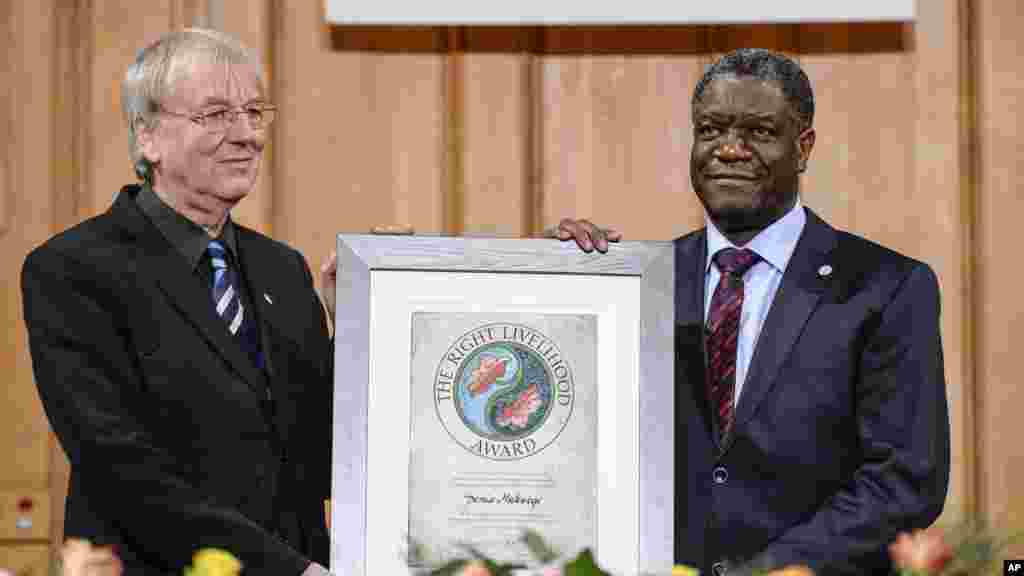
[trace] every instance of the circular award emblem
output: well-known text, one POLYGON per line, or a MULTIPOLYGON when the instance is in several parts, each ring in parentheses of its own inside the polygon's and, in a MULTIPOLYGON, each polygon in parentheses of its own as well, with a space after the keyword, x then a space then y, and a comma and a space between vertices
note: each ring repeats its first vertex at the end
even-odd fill
POLYGON ((567 424, 572 413, 574 390, 571 369, 552 340, 540 332, 527 326, 507 323, 496 323, 478 327, 457 338, 440 361, 434 381, 435 408, 442 426, 459 445, 478 456, 495 460, 514 460, 528 457, 541 451, 555 440, 567 424))

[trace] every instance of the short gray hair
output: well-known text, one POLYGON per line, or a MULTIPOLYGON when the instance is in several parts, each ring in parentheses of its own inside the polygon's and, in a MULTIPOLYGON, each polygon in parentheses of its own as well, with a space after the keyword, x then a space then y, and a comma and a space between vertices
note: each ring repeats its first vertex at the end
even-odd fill
POLYGON ((136 174, 141 180, 152 181, 152 166, 142 154, 137 139, 139 128, 151 129, 156 127, 161 100, 169 95, 178 81, 192 73, 194 66, 199 63, 226 64, 252 64, 256 67, 259 80, 262 86, 263 78, 261 65, 257 57, 239 41, 231 36, 216 30, 199 28, 189 28, 166 34, 138 52, 136 59, 128 68, 121 85, 121 106, 128 127, 129 137, 129 154, 136 174))

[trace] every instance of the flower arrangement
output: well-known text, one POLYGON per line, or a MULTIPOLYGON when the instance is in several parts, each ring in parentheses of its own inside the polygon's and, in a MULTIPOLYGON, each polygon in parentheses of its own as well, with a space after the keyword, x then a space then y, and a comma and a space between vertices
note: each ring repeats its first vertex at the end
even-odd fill
POLYGON ((936 527, 900 534, 889 547, 890 556, 899 576, 973 576, 994 573, 1000 566, 1000 552, 1022 534, 1000 539, 990 532, 971 525, 965 525, 947 530, 936 527))
MULTIPOLYGON (((123 565, 111 546, 94 546, 88 540, 70 539, 65 542, 60 551, 55 573, 61 576, 121 576, 123 572, 123 565)), ((202 548, 193 555, 192 564, 185 568, 184 576, 239 576, 242 568, 240 561, 227 551, 213 548, 202 548)))
MULTIPOLYGON (((889 547, 889 552, 899 576, 979 576, 992 573, 1000 566, 1000 552, 1024 533, 1000 539, 988 531, 965 525, 954 529, 933 528, 901 533, 889 547)), ((423 547, 413 542, 409 543, 407 561, 414 576, 612 576, 597 564, 591 550, 587 547, 573 557, 566 559, 555 550, 537 533, 527 529, 520 537, 534 561, 534 566, 517 563, 502 563, 488 557, 470 545, 458 546, 466 555, 431 565, 423 547)), ((56 566, 58 576, 121 576, 124 568, 114 549, 108 546, 94 546, 86 540, 68 539, 61 549, 56 566)), ((230 552, 213 548, 202 548, 194 554, 191 566, 186 568, 183 576, 239 576, 243 566, 230 552)), ((759 572, 759 576, 814 576, 814 572, 804 566, 789 566, 775 571, 759 572)), ((670 576, 698 576, 697 571, 687 566, 674 566, 670 576)))
POLYGON ((608 576, 612 576, 597 565, 590 549, 585 549, 567 561, 560 561, 560 554, 547 544, 537 532, 526 529, 521 536, 521 540, 538 566, 532 569, 523 563, 501 563, 485 555, 471 545, 457 545, 466 555, 438 563, 431 563, 423 546, 415 542, 409 542, 407 562, 416 576, 608 576))
MULTIPOLYGON (((990 532, 966 525, 951 529, 933 527, 926 530, 900 533, 888 549, 898 576, 980 576, 992 573, 1001 566, 999 553, 1016 538, 998 539, 990 532)), ((571 559, 565 560, 534 531, 525 530, 520 538, 537 565, 532 568, 520 563, 500 563, 468 545, 457 546, 467 554, 432 566, 426 560, 423 548, 414 544, 410 545, 409 563, 415 576, 612 576, 597 565, 590 549, 585 549, 571 559)), ((814 572, 807 567, 794 565, 771 571, 763 570, 753 572, 758 576, 814 576, 814 572)), ((686 566, 674 566, 670 576, 698 576, 697 570, 686 566)))
MULTIPOLYGON (((408 561, 415 576, 613 576, 597 565, 591 549, 585 548, 574 557, 566 559, 556 551, 535 531, 525 530, 520 537, 537 566, 531 568, 521 563, 500 563, 488 557, 472 546, 462 545, 458 547, 466 552, 465 556, 452 559, 432 566, 427 562, 424 548, 411 542, 408 561), (415 568, 425 564, 426 568, 415 568)), ((802 566, 791 566, 778 571, 766 572, 762 576, 814 576, 813 572, 802 566)), ((677 565, 672 568, 671 576, 698 576, 698 570, 687 566, 677 565)))

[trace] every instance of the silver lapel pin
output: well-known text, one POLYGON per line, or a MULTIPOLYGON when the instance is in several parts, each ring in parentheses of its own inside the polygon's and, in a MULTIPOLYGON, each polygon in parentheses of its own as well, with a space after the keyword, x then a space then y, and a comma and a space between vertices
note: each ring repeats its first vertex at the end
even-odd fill
POLYGON ((273 301, 269 294, 265 293, 263 294, 264 298, 268 304, 273 304, 273 301))
POLYGON ((818 270, 818 276, 824 278, 829 276, 833 272, 833 268, 829 265, 826 264, 821 266, 818 270))

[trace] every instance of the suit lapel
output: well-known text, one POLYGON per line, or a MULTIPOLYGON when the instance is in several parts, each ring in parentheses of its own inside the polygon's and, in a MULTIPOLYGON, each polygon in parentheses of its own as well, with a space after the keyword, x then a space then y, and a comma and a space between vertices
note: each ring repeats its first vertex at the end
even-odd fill
POLYGON ((828 286, 829 275, 818 274, 824 265, 836 266, 832 259, 836 238, 834 230, 808 209, 806 225, 794 251, 760 332, 738 403, 736 422, 737 429, 752 418, 760 403, 775 385, 780 369, 789 356, 808 319, 819 303, 822 294, 828 286))
POLYGON ((236 224, 239 257, 246 284, 246 288, 253 306, 260 335, 261 349, 264 359, 265 368, 269 375, 274 375, 274 357, 268 325, 272 318, 276 319, 277 308, 274 304, 273 289, 269 286, 269 277, 274 273, 273 266, 266 263, 267 255, 262 252, 258 239, 254 239, 251 231, 236 224))
POLYGON ((280 269, 274 262, 275 253, 268 249, 268 240, 241 226, 236 226, 239 256, 247 283, 247 289, 254 307, 260 332, 261 348, 270 385, 275 401, 275 427, 282 440, 286 439, 290 428, 295 419, 294 406, 290 390, 287 356, 282 347, 293 344, 283 329, 287 321, 283 313, 283 300, 291 295, 281 292, 279 279, 280 269))
POLYGON ((207 342, 246 383, 253 391, 262 395, 263 384, 261 376, 248 357, 233 339, 224 322, 214 311, 209 293, 196 278, 189 266, 137 207, 134 194, 123 189, 111 210, 113 218, 138 239, 141 252, 138 259, 139 270, 155 281, 170 303, 197 331, 207 342))
POLYGON ((678 394, 690 396, 704 419, 709 437, 717 443, 719 425, 708 400, 706 381, 706 341, 704 327, 704 299, 707 251, 706 230, 701 230, 677 241, 676 292, 677 334, 677 370, 681 371, 682 381, 688 384, 689 389, 679 389, 678 394))

